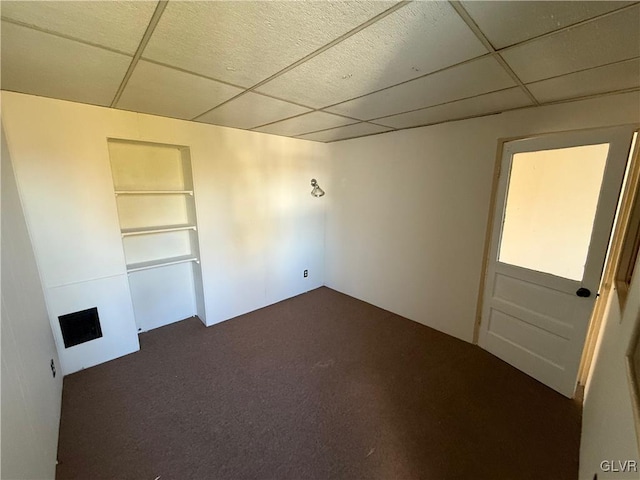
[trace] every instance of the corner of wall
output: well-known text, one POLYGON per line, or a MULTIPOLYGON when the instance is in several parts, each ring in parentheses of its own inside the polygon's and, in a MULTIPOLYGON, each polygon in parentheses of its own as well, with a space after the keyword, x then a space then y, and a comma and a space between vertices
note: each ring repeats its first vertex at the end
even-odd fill
POLYGON ((1 256, 2 308, 2 417, 1 421, 2 437, 2 478, 54 478, 62 396, 62 371, 50 326, 42 286, 23 213, 3 127, 2 132, 1 174, 2 234, 1 256))

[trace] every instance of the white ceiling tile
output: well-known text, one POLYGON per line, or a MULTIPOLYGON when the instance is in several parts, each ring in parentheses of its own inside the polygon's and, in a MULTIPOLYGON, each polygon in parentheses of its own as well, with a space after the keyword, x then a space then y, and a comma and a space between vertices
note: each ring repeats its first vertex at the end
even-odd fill
POLYGON ((504 50, 500 53, 523 82, 527 83, 627 59, 640 56, 640 5, 551 35, 504 50))
POLYGON ((496 49, 502 48, 579 22, 617 9, 633 3, 617 1, 515 1, 465 1, 461 3, 496 49))
POLYGON ((310 60, 260 87, 257 90, 317 108, 337 103, 417 77, 487 53, 486 49, 451 6, 446 2, 415 2, 391 14, 310 60))
POLYGON ((311 2, 283 1, 211 1, 207 2, 169 2, 161 19, 144 52, 144 57, 246 87, 251 86, 266 78, 392 6, 396 2, 368 1, 315 1, 311 2))
POLYGON ((195 75, 187 73, 141 60, 137 65, 117 105, 118 108, 184 119, 191 119, 217 105, 242 92, 241 89, 195 75))
POLYGON ((316 131, 354 123, 357 123, 357 121, 323 112, 313 112, 301 116, 268 125, 255 129, 256 131, 275 134, 277 135, 294 136, 316 131))
POLYGON ((532 93, 540 102, 546 102, 589 95, 636 87, 640 87, 640 58, 628 61, 600 67, 526 85, 532 93))
POLYGON ((131 54, 135 52, 156 7, 156 2, 129 1, 54 1, 2 1, 2 18, 10 19, 92 43, 108 47, 131 54))
POLYGON ((471 98, 415 111, 392 116, 376 120, 377 123, 397 128, 406 128, 414 126, 431 124, 445 121, 498 112, 513 108, 532 105, 532 101, 520 88, 516 87, 471 98))
POLYGON ((514 81, 493 57, 485 57, 465 64, 418 79, 366 96, 331 107, 327 111, 333 112, 364 120, 372 119, 447 102, 488 92, 503 89, 515 85, 514 81))
POLYGON ((353 125, 331 129, 320 132, 312 133, 299 136, 298 138, 315 141, 324 142, 328 142, 378 133, 388 132, 392 130, 389 128, 367 123, 359 123, 353 125))
POLYGON ((101 105, 109 105, 113 99, 131 61, 131 57, 109 51, 2 21, 1 55, 2 59, 1 81, 3 89, 13 91, 86 103, 101 105))
POLYGON ((250 129, 263 125, 310 111, 310 109, 254 93, 249 92, 198 118, 198 121, 237 128, 250 129))

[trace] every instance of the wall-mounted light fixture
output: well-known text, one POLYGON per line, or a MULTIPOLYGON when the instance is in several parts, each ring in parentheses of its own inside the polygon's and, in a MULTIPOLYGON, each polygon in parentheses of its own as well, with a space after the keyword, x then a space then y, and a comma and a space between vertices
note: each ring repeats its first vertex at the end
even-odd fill
POLYGON ((325 195, 325 193, 319 186, 315 178, 311 180, 311 185, 313 188, 311 192, 311 195, 315 197, 320 197, 324 195, 325 195))

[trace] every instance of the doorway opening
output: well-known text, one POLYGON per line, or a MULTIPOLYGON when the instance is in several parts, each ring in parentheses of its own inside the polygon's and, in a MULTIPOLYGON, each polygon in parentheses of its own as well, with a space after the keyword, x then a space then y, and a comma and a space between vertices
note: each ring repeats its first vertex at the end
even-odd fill
POLYGON ((587 336, 601 286, 603 271, 619 203, 621 189, 627 168, 631 141, 634 133, 632 126, 556 134, 504 142, 502 147, 486 246, 485 269, 478 311, 478 342, 481 347, 568 397, 575 395, 583 360, 587 336))

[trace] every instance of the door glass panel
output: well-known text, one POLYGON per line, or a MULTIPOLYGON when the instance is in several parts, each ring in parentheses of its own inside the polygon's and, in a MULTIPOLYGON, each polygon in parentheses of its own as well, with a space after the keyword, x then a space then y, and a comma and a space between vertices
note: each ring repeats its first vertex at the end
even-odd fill
POLYGON ((513 155, 498 259, 501 262, 580 281, 582 280, 609 144, 601 144, 567 148, 519 153, 513 155))

